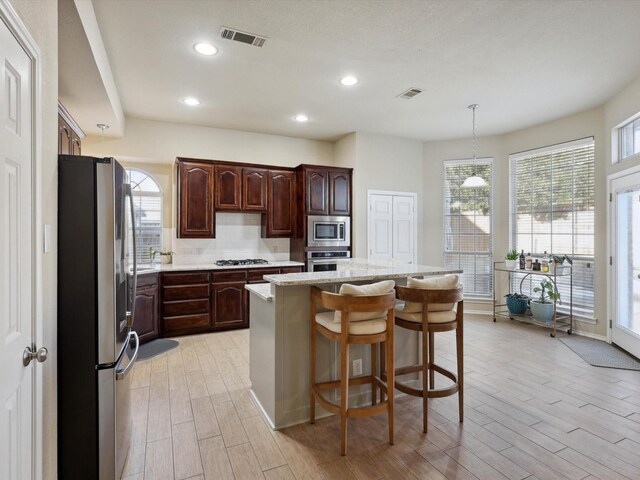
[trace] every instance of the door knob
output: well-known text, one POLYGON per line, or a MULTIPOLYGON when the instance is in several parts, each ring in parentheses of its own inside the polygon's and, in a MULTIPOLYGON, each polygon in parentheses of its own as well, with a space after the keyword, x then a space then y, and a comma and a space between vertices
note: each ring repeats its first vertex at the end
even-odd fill
POLYGON ((41 363, 47 360, 48 352, 47 348, 43 347, 36 351, 36 347, 34 343, 32 346, 27 346, 23 353, 23 364, 25 367, 29 365, 32 360, 34 359, 41 363))

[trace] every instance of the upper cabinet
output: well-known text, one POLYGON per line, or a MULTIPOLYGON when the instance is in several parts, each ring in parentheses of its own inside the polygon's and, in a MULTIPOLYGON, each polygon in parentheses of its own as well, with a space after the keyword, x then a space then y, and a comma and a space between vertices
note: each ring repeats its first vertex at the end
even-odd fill
POLYGON ((302 170, 304 196, 305 214, 310 215, 325 215, 348 216, 351 214, 351 185, 352 169, 347 169, 310 166, 301 166, 302 170))
POLYGON ((329 171, 325 169, 305 168, 305 177, 306 181, 305 196, 305 210, 307 215, 327 215, 329 207, 329 171))
POLYGON ((215 165, 215 208, 218 210, 241 210, 241 195, 242 173, 242 168, 233 166, 221 165, 215 165))
POLYGON ((214 182, 214 166, 209 163, 188 162, 182 161, 178 163, 178 238, 215 238, 214 182))
POLYGON ((178 170, 177 192, 178 204, 178 238, 215 238, 215 211, 262 213, 262 236, 289 238, 295 235, 304 236, 305 215, 351 216, 352 169, 307 165, 302 165, 294 169, 283 167, 266 167, 252 164, 177 158, 178 170))
POLYGON ((268 170, 268 176, 267 201, 268 209, 262 220, 263 229, 262 234, 263 237, 292 237, 294 232, 295 210, 295 189, 294 172, 282 170, 268 170))
POLYGON ((331 170, 329 173, 329 215, 342 216, 350 216, 351 212, 351 171, 343 170, 331 170))
POLYGON ((267 185, 268 181, 266 169, 247 167, 242 167, 242 210, 247 211, 256 211, 263 212, 267 211, 267 185))
POLYGON ((58 154, 65 155, 81 155, 81 140, 84 136, 83 132, 64 107, 59 102, 58 107, 58 154))
POLYGON ((225 164, 215 165, 215 210, 240 211, 248 211, 265 212, 267 209, 266 201, 267 195, 267 170, 260 168, 234 166, 225 164))

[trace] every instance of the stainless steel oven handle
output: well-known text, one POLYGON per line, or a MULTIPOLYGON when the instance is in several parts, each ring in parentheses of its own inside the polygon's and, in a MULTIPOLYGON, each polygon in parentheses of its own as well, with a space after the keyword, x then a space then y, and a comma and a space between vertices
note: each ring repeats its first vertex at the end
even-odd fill
POLYGON ((131 311, 126 313, 127 325, 130 329, 134 324, 134 319, 135 305, 137 286, 137 251, 136 253, 137 246, 136 231, 135 212, 131 184, 129 183, 124 185, 129 198, 130 212, 131 216, 132 228, 133 252, 132 251, 133 259, 133 278, 131 296, 131 311))
POLYGON ((116 380, 121 380, 125 378, 135 363, 138 355, 139 347, 139 337, 135 331, 130 331, 127 340, 128 344, 133 336, 135 340, 135 349, 132 357, 129 362, 127 366, 121 369, 116 366, 116 380))

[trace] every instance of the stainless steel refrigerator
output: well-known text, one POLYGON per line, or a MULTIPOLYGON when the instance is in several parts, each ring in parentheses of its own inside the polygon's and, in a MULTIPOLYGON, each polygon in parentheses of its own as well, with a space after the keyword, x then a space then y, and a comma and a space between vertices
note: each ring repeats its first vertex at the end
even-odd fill
POLYGON ((59 157, 58 174, 58 468, 60 479, 107 480, 119 479, 122 474, 129 446, 131 433, 130 400, 131 370, 136 360, 139 344, 133 317, 136 283, 134 211, 130 185, 123 168, 115 159, 64 155, 59 157))

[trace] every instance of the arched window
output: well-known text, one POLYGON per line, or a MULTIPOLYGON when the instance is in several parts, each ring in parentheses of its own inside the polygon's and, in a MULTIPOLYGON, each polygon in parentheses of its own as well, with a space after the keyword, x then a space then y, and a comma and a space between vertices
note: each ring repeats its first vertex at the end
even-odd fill
POLYGON ((139 264, 146 264, 151 263, 150 249, 162 251, 162 206, 163 200, 162 191, 157 181, 148 173, 138 169, 126 169, 132 188, 132 193, 134 204, 136 233, 137 237, 137 259, 139 264))

